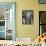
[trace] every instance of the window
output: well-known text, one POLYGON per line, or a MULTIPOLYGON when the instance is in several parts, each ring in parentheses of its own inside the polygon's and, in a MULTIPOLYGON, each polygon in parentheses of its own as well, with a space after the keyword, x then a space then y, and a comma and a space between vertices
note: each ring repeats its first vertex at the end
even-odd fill
POLYGON ((46 33, 46 11, 40 11, 39 14, 39 35, 44 33, 45 31, 46 33))
POLYGON ((39 0, 39 3, 42 4, 46 4, 46 0, 39 0))
POLYGON ((4 3, 0 3, 0 40, 15 40, 15 3, 11 2, 12 3, 8 2, 10 3, 6 2, 2 2, 4 3))

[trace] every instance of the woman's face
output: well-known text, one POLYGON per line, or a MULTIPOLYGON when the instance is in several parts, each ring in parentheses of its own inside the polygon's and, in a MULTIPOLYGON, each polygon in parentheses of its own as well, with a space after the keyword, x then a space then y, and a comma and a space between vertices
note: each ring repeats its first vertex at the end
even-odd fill
POLYGON ((31 13, 29 12, 27 12, 26 16, 29 17, 31 16, 31 13))
POLYGON ((26 14, 26 18, 27 16, 28 18, 32 16, 32 12, 27 12, 26 14))

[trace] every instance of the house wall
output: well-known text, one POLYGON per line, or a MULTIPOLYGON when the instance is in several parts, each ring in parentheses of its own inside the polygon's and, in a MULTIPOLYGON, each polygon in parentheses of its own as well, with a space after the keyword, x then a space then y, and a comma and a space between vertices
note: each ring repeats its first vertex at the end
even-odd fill
POLYGON ((19 38, 31 38, 35 39, 39 34, 39 11, 46 10, 46 4, 40 4, 39 5, 38 0, 0 0, 0 2, 16 2, 16 17, 15 15, 16 19, 15 17, 16 21, 16 37, 19 38), (34 14, 33 15, 34 19, 34 23, 29 25, 23 25, 22 22, 22 10, 33 10, 34 14))

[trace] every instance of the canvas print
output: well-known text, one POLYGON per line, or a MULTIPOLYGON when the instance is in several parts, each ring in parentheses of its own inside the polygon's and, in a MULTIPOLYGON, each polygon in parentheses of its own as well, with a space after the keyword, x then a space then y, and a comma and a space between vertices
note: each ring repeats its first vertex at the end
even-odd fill
POLYGON ((33 10, 22 10, 22 24, 33 24, 33 10))

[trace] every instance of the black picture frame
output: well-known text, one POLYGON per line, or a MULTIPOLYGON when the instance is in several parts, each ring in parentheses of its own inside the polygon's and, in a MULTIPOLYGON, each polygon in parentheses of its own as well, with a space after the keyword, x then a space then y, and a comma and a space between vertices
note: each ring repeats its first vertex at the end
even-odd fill
POLYGON ((39 4, 46 4, 46 0, 38 0, 39 4))
POLYGON ((33 24, 34 20, 33 22, 33 10, 22 10, 22 24, 33 24))

